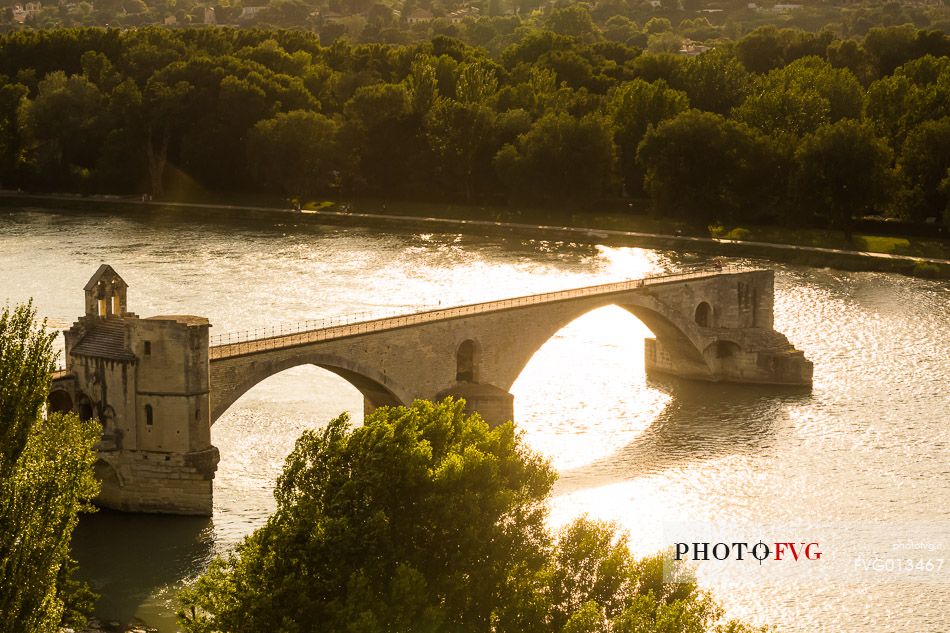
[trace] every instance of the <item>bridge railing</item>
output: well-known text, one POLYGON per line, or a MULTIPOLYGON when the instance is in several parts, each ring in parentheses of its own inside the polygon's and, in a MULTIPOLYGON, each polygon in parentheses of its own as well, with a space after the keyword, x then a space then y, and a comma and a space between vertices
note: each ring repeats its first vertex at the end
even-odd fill
POLYGON ((209 354, 211 360, 355 335, 382 331, 406 326, 519 307, 595 295, 603 295, 632 290, 648 285, 668 283, 686 279, 710 277, 725 273, 744 272, 750 268, 730 267, 697 270, 549 292, 451 307, 428 306, 415 312, 398 314, 360 313, 307 321, 291 324, 212 336, 209 354))

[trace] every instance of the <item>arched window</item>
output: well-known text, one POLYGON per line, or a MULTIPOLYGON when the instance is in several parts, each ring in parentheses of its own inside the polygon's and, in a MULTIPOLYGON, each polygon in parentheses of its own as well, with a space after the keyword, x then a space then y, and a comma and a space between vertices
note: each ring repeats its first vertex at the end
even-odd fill
POLYGON ((154 421, 153 416, 153 409, 151 405, 145 405, 145 409, 146 425, 152 426, 154 421))
POLYGON ((702 327, 711 327, 712 315, 712 308, 708 303, 704 301, 697 306, 695 313, 695 322, 702 327))
POLYGON ((63 413, 73 411, 73 402, 68 392, 61 390, 55 390, 50 392, 47 401, 47 410, 51 413, 63 413))
POLYGON ((476 346, 473 340, 469 339, 462 342, 459 346, 457 352, 457 371, 456 380, 459 382, 476 382, 476 346))

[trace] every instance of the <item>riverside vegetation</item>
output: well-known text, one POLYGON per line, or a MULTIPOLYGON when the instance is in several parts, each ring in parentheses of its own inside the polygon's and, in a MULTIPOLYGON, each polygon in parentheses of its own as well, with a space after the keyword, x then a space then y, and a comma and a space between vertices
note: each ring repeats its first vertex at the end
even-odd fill
POLYGON ((906 26, 871 28, 862 39, 841 39, 831 34, 764 27, 695 57, 651 52, 555 21, 542 28, 520 28, 499 53, 442 35, 417 44, 352 44, 340 39, 325 47, 311 32, 261 29, 72 29, 16 32, 0 38, 0 176, 3 186, 33 190, 129 193, 148 191, 157 197, 195 190, 307 197, 347 195, 390 199, 589 206, 625 195, 648 196, 658 215, 707 223, 832 227, 848 231, 853 217, 877 212, 912 221, 946 222, 950 171, 950 36, 906 26))
POLYGON ((81 511, 90 509, 89 502, 99 490, 93 474, 94 448, 102 429, 96 421, 82 421, 74 414, 44 414, 44 407, 55 359, 52 350, 53 335, 35 324, 36 313, 30 304, 0 311, 0 579, 0 630, 4 633, 56 633, 61 625, 81 625, 91 610, 95 597, 85 585, 72 578, 75 566, 69 555, 70 538, 81 511))
POLYGON ((556 476, 548 463, 527 448, 511 421, 491 429, 478 415, 465 415, 462 402, 448 399, 438 404, 419 400, 408 407, 383 407, 368 416, 361 427, 352 428, 346 414, 334 419, 324 430, 304 432, 287 461, 275 490, 277 508, 266 524, 247 537, 233 553, 213 561, 207 572, 182 594, 181 623, 189 633, 280 631, 437 633, 441 632, 586 633, 750 633, 767 630, 735 621, 722 622, 723 611, 670 556, 658 555, 635 561, 626 543, 627 535, 606 524, 579 518, 554 536, 546 526, 546 501, 556 476))

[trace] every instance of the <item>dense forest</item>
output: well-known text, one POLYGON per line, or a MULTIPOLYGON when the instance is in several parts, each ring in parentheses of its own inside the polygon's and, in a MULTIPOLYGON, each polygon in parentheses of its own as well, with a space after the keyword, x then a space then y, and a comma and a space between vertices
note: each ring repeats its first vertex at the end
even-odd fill
POLYGON ((526 31, 497 55, 445 35, 417 44, 352 44, 342 39, 324 47, 314 32, 258 29, 73 29, 15 32, 0 38, 0 181, 5 188, 169 195, 185 190, 257 192, 304 198, 341 195, 469 202, 593 205, 608 198, 649 196, 659 213, 698 220, 848 227, 851 216, 880 212, 916 221, 946 218, 950 171, 950 36, 900 25, 872 29, 861 39, 839 39, 829 33, 765 27, 696 56, 651 52, 619 42, 539 29, 526 31))
POLYGON ((325 45, 342 36, 356 42, 412 43, 444 35, 499 52, 512 43, 519 28, 564 28, 587 36, 602 35, 608 39, 658 52, 680 48, 683 38, 710 44, 721 38, 734 39, 764 25, 774 25, 811 31, 830 30, 842 37, 863 36, 873 27, 910 24, 918 28, 950 31, 950 7, 945 0, 917 0, 901 2, 876 0, 754 0, 593 0, 584 3, 573 0, 55 0, 0 0, 0 30, 88 26, 137 27, 160 24, 173 28, 201 25, 300 28, 318 32, 325 45), (576 6, 584 19, 566 19, 557 12, 576 6))

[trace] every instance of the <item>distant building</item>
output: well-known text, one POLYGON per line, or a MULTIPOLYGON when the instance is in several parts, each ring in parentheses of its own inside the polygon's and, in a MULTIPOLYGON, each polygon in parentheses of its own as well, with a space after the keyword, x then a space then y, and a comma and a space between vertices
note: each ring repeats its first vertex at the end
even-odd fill
POLYGON ((410 25, 418 23, 429 22, 434 19, 434 15, 429 11, 425 9, 415 9, 407 16, 406 21, 410 25))
POLYGON ((13 6, 12 12, 13 20, 18 23, 23 24, 26 20, 35 16, 41 11, 42 7, 41 2, 28 2, 22 5, 18 4, 13 6))
POLYGON ((344 17, 341 13, 329 10, 320 10, 318 14, 325 24, 331 24, 338 23, 342 21, 344 17))
POLYGON ((772 13, 777 14, 784 14, 803 9, 803 5, 799 4, 775 4, 772 9, 772 13))
POLYGON ((267 8, 264 6, 244 6, 238 19, 245 20, 253 18, 264 9, 267 8))
POLYGON ((700 54, 709 50, 710 47, 685 38, 679 51, 680 54, 692 57, 700 54))
POLYGON ((449 13, 446 17, 453 23, 458 24, 462 22, 467 18, 478 19, 480 15, 479 9, 475 7, 465 7, 449 13))
POLYGON ((215 8, 207 5, 204 9, 203 23, 207 25, 216 25, 217 23, 216 17, 215 8))
POLYGON ((173 26, 177 25, 177 19, 174 15, 170 15, 165 17, 163 23, 167 26, 173 26))

